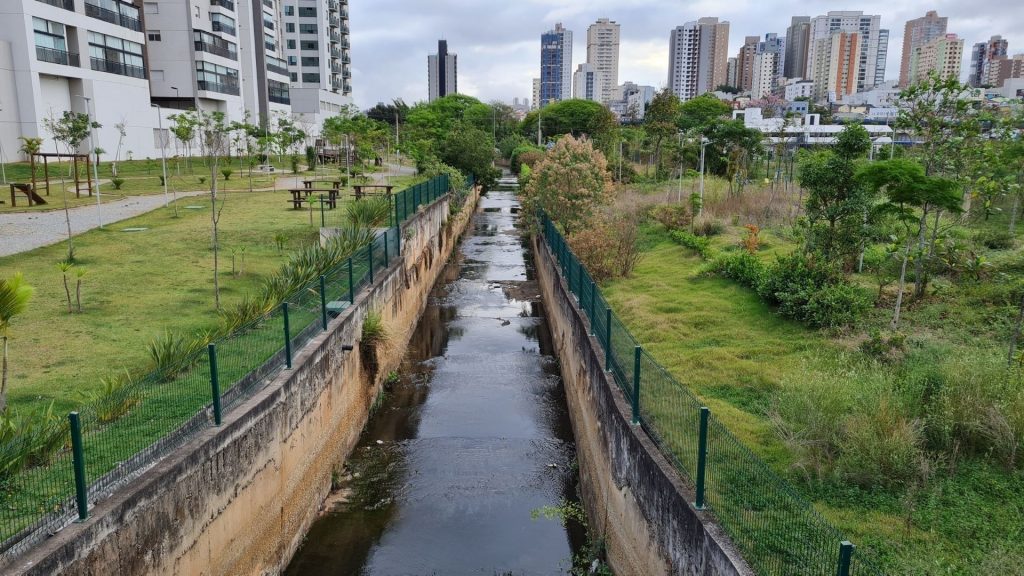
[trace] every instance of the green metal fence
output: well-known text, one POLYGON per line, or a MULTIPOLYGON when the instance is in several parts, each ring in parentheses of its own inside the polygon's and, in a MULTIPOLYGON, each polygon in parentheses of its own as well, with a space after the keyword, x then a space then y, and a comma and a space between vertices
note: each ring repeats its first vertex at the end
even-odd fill
POLYGON ((372 243, 291 296, 279 307, 191 355, 174 372, 150 373, 126 386, 102 406, 92 405, 72 415, 58 427, 0 444, 0 554, 11 559, 68 523, 74 517, 87 518, 88 503, 97 501, 140 475, 158 459, 183 444, 204 428, 220 424, 221 415, 263 387, 275 373, 291 367, 292 357, 311 339, 327 328, 329 317, 345 306, 401 253, 401 224, 419 208, 449 193, 448 176, 443 175, 394 194, 389 227, 380 231, 372 243), (50 441, 58 448, 33 452, 26 448, 50 441))
POLYGON ((854 549, 792 486, 745 446, 681 383, 647 353, 611 309, 593 280, 551 220, 541 216, 541 231, 546 244, 554 257, 565 281, 589 321, 591 332, 601 344, 606 369, 631 405, 633 421, 642 427, 681 474, 695 484, 696 508, 706 508, 712 512, 757 574, 833 576, 884 574, 866 551, 854 549))

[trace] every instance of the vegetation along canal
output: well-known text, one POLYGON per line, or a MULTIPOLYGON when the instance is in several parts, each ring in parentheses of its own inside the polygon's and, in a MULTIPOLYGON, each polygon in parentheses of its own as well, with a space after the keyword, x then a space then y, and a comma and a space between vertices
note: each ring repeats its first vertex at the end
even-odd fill
POLYGON ((585 538, 583 528, 571 520, 565 528, 558 518, 537 517, 536 510, 576 501, 575 448, 563 389, 535 279, 527 238, 518 219, 514 180, 506 180, 483 199, 460 249, 439 280, 408 348, 399 379, 387 387, 386 393, 337 483, 341 489, 325 513, 312 527, 286 573, 290 575, 497 574, 564 574, 585 538))

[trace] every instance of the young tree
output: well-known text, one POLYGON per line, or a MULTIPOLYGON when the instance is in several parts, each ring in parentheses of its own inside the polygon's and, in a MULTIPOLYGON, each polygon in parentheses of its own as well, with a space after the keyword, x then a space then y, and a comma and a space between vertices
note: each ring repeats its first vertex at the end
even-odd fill
POLYGON ((612 199, 612 184, 604 155, 593 147, 588 139, 578 140, 568 135, 560 139, 533 171, 524 193, 524 210, 530 215, 542 209, 570 235, 586 225, 598 207, 609 204, 612 199))
MULTIPOLYGON (((59 144, 63 144, 67 154, 75 154, 84 140, 88 137, 91 129, 102 127, 99 123, 91 122, 88 114, 69 111, 64 111, 63 115, 59 118, 50 117, 44 120, 44 125, 51 135, 54 141, 55 147, 59 153, 59 144)), ((74 262, 74 250, 66 186, 62 172, 61 185, 66 224, 68 249, 67 262, 74 262)))
POLYGON ((196 136, 196 114, 190 110, 179 114, 175 114, 167 117, 172 123, 170 131, 175 137, 184 146, 187 165, 191 171, 192 145, 196 136))
MULTIPOLYGON (((127 134, 126 125, 124 121, 123 121, 115 125, 116 130, 118 131, 119 137, 114 160, 111 166, 112 170, 112 175, 117 178, 118 175, 118 166, 120 159, 120 155, 124 139, 127 134)), ((97 162, 100 160, 97 154, 97 162)))
POLYGON ((916 161, 898 158, 865 165, 859 172, 859 178, 867 186, 876 191, 883 191, 887 198, 887 203, 881 208, 894 215, 903 225, 905 230, 899 278, 899 286, 891 326, 895 330, 898 326, 906 281, 907 266, 911 258, 920 259, 926 252, 926 237, 929 216, 939 209, 957 213, 961 208, 961 197, 954 180, 927 175, 923 166, 916 161), (914 245, 916 239, 916 252, 914 245))
POLYGON ((33 187, 33 192, 35 192, 36 162, 35 155, 41 151, 42 147, 43 139, 36 137, 25 137, 19 137, 22 143, 18 151, 24 153, 28 158, 32 183, 33 187))
POLYGON ((679 131, 677 124, 680 118, 680 102, 677 96, 666 87, 654 96, 647 109, 644 119, 644 126, 647 136, 652 140, 654 147, 654 156, 656 165, 660 167, 662 146, 665 139, 674 137, 679 131))
POLYGON ((7 405, 8 367, 9 354, 8 347, 9 332, 12 319, 23 312, 26 308, 34 289, 25 283, 21 274, 17 273, 9 279, 0 279, 0 338, 3 342, 2 373, 0 380, 0 414, 5 413, 7 405))

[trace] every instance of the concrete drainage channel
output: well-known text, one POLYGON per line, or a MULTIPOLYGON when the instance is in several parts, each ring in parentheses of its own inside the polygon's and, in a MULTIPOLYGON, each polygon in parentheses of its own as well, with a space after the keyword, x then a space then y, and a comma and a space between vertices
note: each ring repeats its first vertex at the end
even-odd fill
POLYGON ((564 503, 577 501, 575 449, 564 393, 534 272, 529 242, 517 226, 518 205, 512 180, 485 196, 456 255, 442 274, 411 339, 398 376, 388 386, 346 467, 336 473, 336 493, 327 501, 325 514, 315 523, 285 573, 290 575, 349 574, 551 574, 568 572, 573 555, 586 543, 585 529, 578 523, 536 514, 542 508, 564 510, 564 503))

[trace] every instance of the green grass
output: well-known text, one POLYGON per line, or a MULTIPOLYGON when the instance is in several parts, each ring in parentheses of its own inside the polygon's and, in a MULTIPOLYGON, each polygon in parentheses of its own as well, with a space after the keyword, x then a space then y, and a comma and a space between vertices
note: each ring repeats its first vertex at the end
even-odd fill
MULTIPOLYGON (((676 378, 691 389, 733 433, 780 474, 789 478, 846 537, 877 554, 887 572, 898 574, 969 574, 1020 573, 1024 558, 1018 545, 1024 533, 1024 475, 1007 473, 983 455, 963 458, 953 467, 939 470, 934 480, 919 492, 857 488, 837 482, 809 482, 792 465, 796 458, 774 429, 767 414, 781 387, 811 385, 817 377, 835 383, 843 394, 862 386, 855 374, 877 372, 879 368, 854 348, 863 331, 888 321, 889 311, 877 308, 855 334, 827 334, 779 317, 751 291, 725 279, 698 275, 701 261, 693 252, 673 243, 659 225, 643 227, 644 256, 630 278, 613 281, 603 288, 606 298, 648 352, 676 378)), ((906 309, 903 330, 913 336, 918 369, 930 361, 941 370, 947 358, 973 354, 981 361, 1004 347, 1011 310, 990 285, 951 285, 947 282, 939 294, 906 309), (998 305, 985 300, 994 291, 998 305)), ((1018 251, 997 255, 1002 270, 1015 270, 1024 260, 1018 251)), ((769 253, 792 249, 784 236, 765 232, 769 253)), ((740 233, 733 228, 714 240, 718 248, 737 242, 740 233)), ((676 425, 678 419, 655 406, 650 409, 662 425, 676 425)), ((869 285, 870 277, 855 279, 869 285)))

